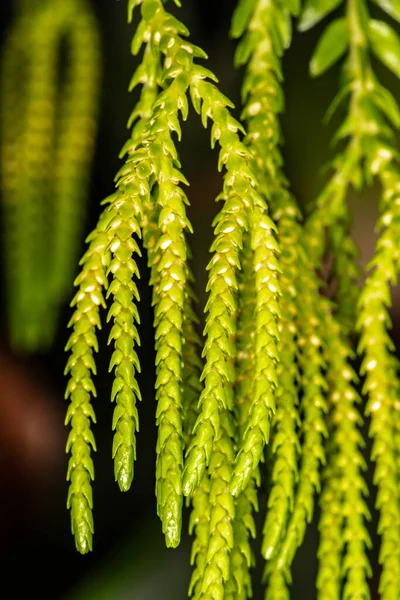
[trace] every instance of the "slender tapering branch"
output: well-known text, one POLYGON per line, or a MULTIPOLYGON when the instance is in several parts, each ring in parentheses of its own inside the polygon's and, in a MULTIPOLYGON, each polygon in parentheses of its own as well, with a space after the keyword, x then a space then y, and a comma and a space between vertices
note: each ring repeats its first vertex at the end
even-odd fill
POLYGON ((71 452, 68 468, 67 478, 70 482, 67 505, 71 510, 71 522, 77 548, 82 554, 92 549, 92 540, 93 530, 91 481, 94 477, 94 469, 90 450, 96 448, 90 422, 95 422, 95 414, 90 399, 97 394, 91 375, 96 372, 94 352, 98 350, 96 328, 100 328, 100 306, 106 307, 102 291, 107 288, 106 270, 110 261, 110 254, 108 250, 110 235, 107 231, 110 216, 104 211, 95 230, 88 238, 89 246, 81 262, 82 270, 74 284, 80 287, 72 303, 75 309, 69 325, 74 328, 66 347, 71 353, 65 369, 70 376, 66 391, 66 398, 70 397, 70 403, 66 417, 66 424, 71 423, 71 429, 67 443, 67 451, 71 452))

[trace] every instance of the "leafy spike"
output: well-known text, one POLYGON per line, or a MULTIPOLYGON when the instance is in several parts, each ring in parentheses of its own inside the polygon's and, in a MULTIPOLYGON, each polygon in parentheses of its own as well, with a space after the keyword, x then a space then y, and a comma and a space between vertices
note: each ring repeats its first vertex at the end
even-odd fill
POLYGON ((77 549, 83 554, 92 549, 93 522, 91 481, 94 477, 94 469, 90 450, 95 448, 94 438, 90 428, 90 421, 95 422, 95 415, 90 402, 91 395, 96 395, 91 373, 95 371, 93 352, 98 350, 95 329, 100 327, 99 307, 105 304, 102 292, 107 286, 106 270, 111 256, 107 250, 111 236, 107 231, 109 216, 104 210, 95 231, 88 237, 89 247, 82 260, 82 270, 75 283, 79 288, 72 303, 75 309, 69 325, 74 328, 66 347, 71 353, 66 369, 70 377, 66 391, 66 397, 71 399, 66 418, 66 424, 71 423, 71 429, 67 443, 67 449, 71 454, 69 461, 67 478, 70 482, 67 505, 71 510, 71 523, 77 549))

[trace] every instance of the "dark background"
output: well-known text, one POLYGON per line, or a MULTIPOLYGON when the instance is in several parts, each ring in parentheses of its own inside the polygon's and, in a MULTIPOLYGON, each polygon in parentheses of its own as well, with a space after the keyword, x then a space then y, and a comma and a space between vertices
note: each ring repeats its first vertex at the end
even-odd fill
MULTIPOLYGON (((184 515, 184 534, 180 548, 173 551, 165 549, 154 498, 155 418, 152 321, 146 264, 141 261, 141 362, 144 369, 139 380, 144 400, 140 406, 140 428, 135 479, 130 492, 121 495, 114 481, 111 454, 111 378, 108 374, 107 328, 101 333, 95 406, 98 421, 95 430, 98 451, 95 456, 96 479, 94 483, 95 525, 94 552, 82 558, 75 550, 65 503, 67 490, 65 479, 67 460, 64 449, 67 432, 63 426, 66 405, 63 396, 66 381, 62 374, 66 358, 63 351, 68 335, 66 327, 71 312, 67 302, 63 310, 56 342, 49 353, 33 357, 15 356, 9 348, 3 300, 0 342, 0 557, 2 589, 11 587, 14 598, 22 598, 28 593, 41 599, 98 600, 186 598, 190 571, 190 540, 186 534, 188 515, 184 515)), ((320 169, 329 155, 329 143, 335 123, 325 126, 320 122, 335 92, 338 75, 336 68, 317 82, 308 79, 307 63, 322 27, 296 37, 284 61, 286 105, 283 121, 286 166, 294 190, 303 206, 313 199, 321 185, 320 169)), ((126 24, 126 0, 95 0, 93 4, 97 13, 103 40, 103 79, 98 141, 93 169, 90 203, 86 224, 87 233, 93 227, 100 210, 100 201, 113 191, 113 178, 120 165, 118 154, 127 137, 126 122, 135 100, 126 90, 137 60, 129 54, 133 27, 126 24)), ((185 128, 181 154, 184 172, 191 183, 189 215, 196 230, 191 240, 199 299, 204 303, 205 269, 212 232, 211 222, 216 210, 214 199, 220 189, 221 181, 216 169, 216 153, 209 150, 209 132, 204 132, 193 111, 185 128)), ((229 22, 235 1, 186 0, 178 15, 191 29, 192 41, 205 48, 211 58, 208 65, 219 77, 222 90, 238 104, 241 75, 232 66, 235 43, 228 38, 229 22)), ((317 536, 315 522, 294 565, 294 600, 313 596, 316 567, 317 536)), ((361 248, 361 263, 366 264, 374 245, 375 194, 372 190, 360 199, 351 199, 355 210, 354 234, 361 248)), ((0 0, 0 38, 1 42, 12 19, 12 0, 0 0)), ((261 579, 262 559, 258 556, 254 598, 263 598, 262 588, 256 582, 261 579)), ((386 71, 380 75, 399 93, 399 85, 386 71)), ((258 521, 261 528, 266 497, 262 491, 258 521)), ((376 571, 376 557, 373 553, 372 558, 376 571)))

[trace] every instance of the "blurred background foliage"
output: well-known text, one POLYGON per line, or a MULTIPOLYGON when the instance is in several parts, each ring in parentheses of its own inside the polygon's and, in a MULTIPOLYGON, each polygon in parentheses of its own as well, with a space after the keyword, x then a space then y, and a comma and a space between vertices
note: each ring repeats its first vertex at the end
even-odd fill
MULTIPOLYGON (((1 282, 0 383, 0 503, 2 519, 0 537, 1 591, 11 587, 14 598, 22 598, 28 594, 51 600, 121 600, 127 598, 142 600, 186 598, 190 571, 190 540, 186 533, 178 550, 167 550, 156 514, 154 490, 155 441, 154 360, 151 331, 152 317, 146 264, 143 259, 141 263, 141 358, 143 371, 140 377, 143 399, 140 408, 140 429, 135 480, 130 492, 122 495, 113 480, 111 453, 111 380, 108 374, 108 353, 100 354, 96 383, 98 394, 95 406, 98 420, 95 430, 98 449, 95 458, 96 478, 94 484, 96 535, 94 552, 82 557, 76 552, 70 532, 69 516, 65 506, 67 487, 65 476, 67 460, 64 450, 67 432, 63 426, 65 410, 64 348, 68 334, 66 326, 71 313, 67 302, 63 309, 56 341, 50 351, 39 356, 15 356, 8 345, 3 274, 1 282)), ((282 121, 285 143, 286 170, 300 204, 304 207, 315 197, 322 184, 324 165, 329 157, 330 138, 336 123, 322 124, 323 116, 337 88, 338 68, 317 80, 309 80, 307 64, 322 28, 317 27, 309 33, 296 36, 284 60, 286 108, 282 121)), ((90 205, 85 224, 86 233, 95 225, 101 200, 113 191, 113 177, 121 164, 117 155, 127 136, 126 123, 136 97, 126 91, 136 63, 129 50, 133 27, 127 25, 125 0, 92 0, 100 25, 103 44, 103 78, 98 140, 92 176, 90 205)), ((195 115, 191 114, 185 127, 181 151, 183 170, 191 184, 188 195, 191 201, 189 215, 196 231, 191 239, 198 296, 203 307, 205 291, 205 267, 211 239, 211 222, 216 210, 214 199, 220 189, 221 181, 216 169, 216 155, 209 148, 209 139, 195 115)), ((234 42, 227 35, 235 0, 185 0, 179 16, 189 27, 193 42, 203 47, 209 55, 213 71, 219 76, 222 91, 239 106, 241 73, 233 69, 234 42)), ((312 597, 316 572, 317 532, 315 517, 294 565, 293 599, 312 597)), ((353 197, 354 235, 361 251, 361 261, 364 266, 373 252, 376 192, 372 189, 361 198, 353 197)), ((0 4, 0 38, 2 42, 13 15, 13 0, 3 0, 0 4)), ((378 76, 400 97, 400 83, 388 72, 377 66, 378 76)), ((400 342, 400 313, 397 308, 399 295, 395 293, 393 315, 395 341, 400 342)), ((261 492, 259 521, 262 525, 266 494, 261 492)), ((254 582, 261 580, 262 560, 258 553, 258 572, 254 582)), ((263 598, 262 587, 254 587, 254 599, 263 598)), ((100 347, 106 344, 107 330, 101 332, 100 347)), ((378 578, 377 558, 374 554, 371 559, 378 578)), ((188 514, 184 513, 184 531, 187 531, 188 514)), ((369 504, 375 519, 372 497, 369 504)))

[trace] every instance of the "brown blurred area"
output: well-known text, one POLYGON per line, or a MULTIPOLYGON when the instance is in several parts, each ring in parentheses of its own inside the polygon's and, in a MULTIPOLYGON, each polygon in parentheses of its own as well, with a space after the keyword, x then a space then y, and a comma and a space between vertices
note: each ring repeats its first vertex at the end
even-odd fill
POLYGON ((40 505, 39 499, 43 496, 46 487, 59 470, 64 446, 65 431, 62 426, 63 416, 56 394, 49 383, 42 375, 34 372, 33 365, 26 361, 14 357, 3 345, 0 349, 0 479, 5 490, 5 513, 8 517, 4 524, 3 533, 6 543, 10 543, 16 534, 20 535, 27 522, 40 505))

